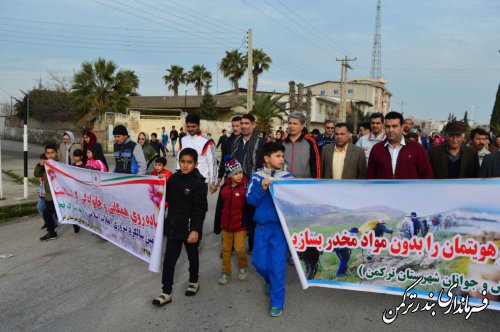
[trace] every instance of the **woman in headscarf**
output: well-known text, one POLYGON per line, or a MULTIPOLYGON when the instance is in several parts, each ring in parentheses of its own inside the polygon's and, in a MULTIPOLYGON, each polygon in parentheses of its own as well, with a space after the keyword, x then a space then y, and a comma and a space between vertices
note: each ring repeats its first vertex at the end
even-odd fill
POLYGON ((155 164, 155 160, 157 156, 156 149, 155 151, 154 147, 149 144, 149 138, 147 134, 143 132, 142 132, 138 134, 137 143, 142 147, 145 159, 147 163, 147 165, 146 174, 150 174, 154 169, 155 164))
POLYGON ((97 138, 95 134, 89 130, 85 130, 83 134, 83 150, 84 162, 86 162, 87 158, 87 152, 89 148, 95 148, 95 154, 94 159, 96 159, 102 161, 106 167, 106 169, 110 169, 109 168, 107 161, 105 157, 102 149, 102 145, 98 142, 97 143, 97 138))
POLYGON ((78 149, 82 149, 82 146, 78 143, 76 141, 74 134, 70 131, 65 131, 63 135, 63 141, 60 145, 58 153, 59 161, 66 164, 70 165, 74 163, 73 152, 78 149))
MULTIPOLYGON (((72 165, 74 162, 73 154, 75 150, 82 149, 82 146, 78 143, 76 141, 74 134, 70 131, 65 131, 63 135, 63 141, 60 146, 58 153, 59 161, 69 165, 72 165)), ((78 233, 81 227, 77 225, 73 225, 74 233, 78 233)))

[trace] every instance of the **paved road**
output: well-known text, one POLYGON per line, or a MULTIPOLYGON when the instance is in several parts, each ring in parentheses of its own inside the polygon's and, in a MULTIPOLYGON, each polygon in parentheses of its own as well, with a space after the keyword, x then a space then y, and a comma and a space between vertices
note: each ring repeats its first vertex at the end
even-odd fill
POLYGON ((158 331, 162 330, 173 331, 243 331, 274 331, 278 330, 297 331, 328 331, 344 329, 348 331, 386 330, 411 331, 495 331, 500 325, 500 313, 488 310, 473 316, 467 321, 461 316, 444 316, 439 311, 435 318, 428 313, 411 314, 400 317, 390 326, 385 326, 381 319, 384 308, 392 308, 400 303, 400 297, 351 291, 317 288, 302 290, 294 269, 290 267, 287 272, 287 292, 285 314, 280 318, 267 317, 268 301, 263 291, 263 283, 252 268, 248 282, 233 280, 228 286, 219 286, 216 282, 220 269, 219 249, 220 245, 215 235, 210 233, 210 221, 205 226, 204 247, 200 254, 200 293, 191 299, 183 295, 188 277, 187 256, 183 253, 177 266, 172 303, 163 308, 155 308, 150 302, 161 290, 161 275, 149 272, 146 264, 105 241, 99 240, 85 231, 75 234, 70 226, 65 225, 59 230, 60 238, 56 241, 41 243, 37 238, 43 234, 39 228, 42 222, 38 216, 21 218, 0 226, 0 255, 8 253, 15 256, 5 259, 0 258, 0 331, 158 331))
MULTIPOLYGON (((386 326, 382 321, 382 312, 399 304, 402 298, 396 296, 320 288, 302 290, 295 269, 289 266, 287 273, 287 292, 284 316, 280 318, 267 317, 268 300, 263 291, 263 282, 252 267, 248 281, 233 280, 227 287, 215 283, 220 272, 219 239, 211 232, 215 203, 214 196, 209 196, 209 211, 204 228, 203 249, 200 254, 200 293, 190 299, 183 295, 188 277, 187 256, 183 253, 177 265, 172 303, 163 308, 155 308, 150 301, 161 292, 161 275, 149 272, 145 263, 110 244, 94 237, 84 230, 74 235, 71 226, 63 225, 59 231, 60 238, 56 241, 40 243, 42 219, 38 216, 24 217, 0 225, 0 254, 14 254, 8 259, 0 258, 0 331, 164 331, 223 331, 280 331, 330 331, 334 330, 359 331, 397 330, 402 331, 496 331, 500 325, 500 312, 488 310, 471 317, 467 322, 463 316, 443 316, 439 310, 435 318, 428 313, 410 314, 398 318, 392 325, 386 326)), ((173 159, 169 158, 169 168, 173 168, 173 159)), ((18 145, 13 142, 12 154, 18 145)))
MULTIPOLYGON (((11 160, 13 159, 18 160, 23 160, 24 157, 23 142, 19 141, 3 140, 3 138, 1 142, 2 154, 2 160, 11 160)), ((33 159, 38 159, 39 155, 43 152, 43 146, 35 144, 28 144, 28 158, 33 159)))

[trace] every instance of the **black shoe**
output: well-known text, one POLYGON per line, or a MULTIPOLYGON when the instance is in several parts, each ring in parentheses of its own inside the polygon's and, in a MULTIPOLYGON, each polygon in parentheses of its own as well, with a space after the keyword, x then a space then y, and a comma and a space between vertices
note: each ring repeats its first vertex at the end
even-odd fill
POLYGON ((81 227, 77 225, 73 225, 74 233, 78 233, 79 232, 81 227))
POLYGON ((54 240, 58 239, 58 236, 56 232, 48 232, 47 234, 40 238, 41 241, 45 241, 54 240))
POLYGON ((48 228, 47 227, 47 226, 45 223, 41 228, 41 230, 48 228))

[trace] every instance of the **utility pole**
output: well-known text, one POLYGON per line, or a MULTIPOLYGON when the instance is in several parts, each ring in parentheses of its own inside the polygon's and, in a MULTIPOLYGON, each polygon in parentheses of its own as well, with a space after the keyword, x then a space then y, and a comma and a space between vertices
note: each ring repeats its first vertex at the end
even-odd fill
POLYGON ((403 114, 404 112, 404 107, 405 103, 404 100, 401 100, 400 107, 400 113, 403 114))
POLYGON ((28 123, 29 103, 29 98, 27 95, 25 98, 24 126, 24 132, 23 137, 24 143, 23 141, 24 153, 24 198, 27 199, 28 197, 28 131, 27 127, 28 123))
POLYGON ((253 108, 253 60, 252 37, 252 29, 248 29, 247 38, 247 52, 248 50, 247 57, 248 61, 247 66, 248 74, 247 72, 248 77, 247 96, 247 112, 251 112, 253 108))
POLYGON ((338 121, 342 122, 346 122, 347 116, 347 109, 346 105, 347 97, 347 73, 348 69, 352 69, 349 63, 350 61, 354 61, 358 58, 348 59, 346 55, 344 59, 336 59, 336 61, 341 61, 341 70, 340 93, 340 113, 338 121))

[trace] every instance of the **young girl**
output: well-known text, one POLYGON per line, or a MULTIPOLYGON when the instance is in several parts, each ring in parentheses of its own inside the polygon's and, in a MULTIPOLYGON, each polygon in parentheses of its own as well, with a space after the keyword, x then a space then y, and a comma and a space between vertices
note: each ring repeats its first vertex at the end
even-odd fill
POLYGON ((85 163, 83 161, 83 151, 80 149, 78 149, 73 152, 73 156, 74 162, 72 165, 72 166, 81 167, 81 168, 85 167, 85 163))
POLYGON ((85 165, 86 169, 87 168, 98 170, 103 172, 107 172, 107 168, 106 167, 102 161, 97 159, 93 159, 95 158, 97 152, 95 147, 89 147, 87 151, 87 161, 85 165))
POLYGON ((222 260, 222 272, 220 277, 217 282, 222 285, 226 285, 231 279, 231 254, 233 247, 237 257, 239 270, 238 279, 242 281, 247 279, 248 269, 245 246, 247 234, 247 228, 248 208, 246 202, 246 189, 248 181, 244 176, 241 164, 235 159, 231 159, 225 164, 227 177, 225 183, 220 190, 221 199, 222 204, 217 204, 215 216, 214 231, 217 235, 222 229, 222 260))

